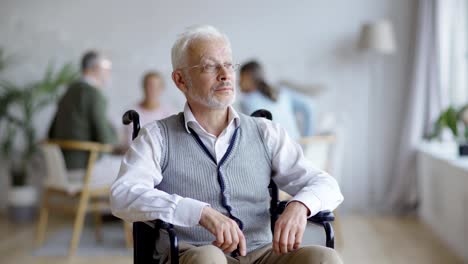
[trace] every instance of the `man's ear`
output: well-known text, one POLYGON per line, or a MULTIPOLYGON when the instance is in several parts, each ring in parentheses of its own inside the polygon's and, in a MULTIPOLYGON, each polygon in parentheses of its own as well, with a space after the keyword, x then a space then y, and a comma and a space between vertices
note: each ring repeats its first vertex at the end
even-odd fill
POLYGON ((181 92, 185 94, 187 92, 188 88, 187 84, 186 86, 186 81, 183 75, 181 70, 176 70, 172 72, 172 78, 175 84, 181 92))

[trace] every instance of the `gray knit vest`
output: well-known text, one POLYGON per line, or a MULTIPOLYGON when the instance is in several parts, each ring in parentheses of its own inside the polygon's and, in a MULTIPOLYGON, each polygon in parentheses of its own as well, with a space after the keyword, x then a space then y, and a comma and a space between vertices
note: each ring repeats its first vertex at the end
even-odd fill
MULTIPOLYGON (((208 203, 213 208, 236 221, 241 228, 246 238, 248 252, 272 242, 269 206, 270 196, 268 188, 272 171, 271 166, 271 158, 266 148, 258 126, 259 119, 240 114, 240 124, 232 138, 228 150, 218 164, 205 148, 194 131, 188 133, 185 127, 183 112, 158 122, 163 140, 161 160, 161 165, 163 180, 156 188, 169 193, 191 198, 208 203)), ((215 240, 214 236, 201 226, 197 225, 193 227, 175 227, 179 241, 191 244, 196 246, 209 245, 215 240)), ((167 234, 160 234, 156 247, 158 252, 164 255, 168 253, 168 241, 167 234)))

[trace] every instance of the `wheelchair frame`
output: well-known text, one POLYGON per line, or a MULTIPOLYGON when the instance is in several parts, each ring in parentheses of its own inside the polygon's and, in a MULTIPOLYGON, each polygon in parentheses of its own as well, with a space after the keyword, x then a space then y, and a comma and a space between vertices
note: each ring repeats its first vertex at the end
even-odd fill
MULTIPOLYGON (((133 228, 134 264, 141 264, 156 263, 154 257, 156 241, 159 235, 159 230, 164 229, 168 234, 170 241, 170 254, 171 264, 179 264, 179 242, 173 225, 160 220, 154 220, 154 228, 144 222, 133 222, 133 228)), ((334 248, 334 231, 331 223, 335 218, 334 214, 329 211, 321 211, 307 220, 323 227, 326 235, 326 246, 330 248, 334 248)), ((271 179, 269 186, 271 197, 270 205, 271 223, 272 234, 273 233, 274 225, 278 217, 285 209, 288 201, 279 201, 278 195, 279 191, 277 185, 271 179)), ((133 123, 133 127, 132 140, 137 137, 140 129, 139 114, 134 110, 129 110, 123 115, 122 119, 124 126, 133 123)), ((272 120, 272 116, 270 112, 266 110, 261 109, 254 112, 251 116, 256 117, 263 117, 272 120)))

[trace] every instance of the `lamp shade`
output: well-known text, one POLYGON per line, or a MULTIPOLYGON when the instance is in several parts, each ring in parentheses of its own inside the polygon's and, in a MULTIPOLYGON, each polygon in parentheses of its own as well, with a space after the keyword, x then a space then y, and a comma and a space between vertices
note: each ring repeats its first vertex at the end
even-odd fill
POLYGON ((359 43, 359 48, 363 50, 370 51, 383 54, 393 54, 396 50, 394 34, 392 23, 385 20, 364 24, 361 29, 359 43))

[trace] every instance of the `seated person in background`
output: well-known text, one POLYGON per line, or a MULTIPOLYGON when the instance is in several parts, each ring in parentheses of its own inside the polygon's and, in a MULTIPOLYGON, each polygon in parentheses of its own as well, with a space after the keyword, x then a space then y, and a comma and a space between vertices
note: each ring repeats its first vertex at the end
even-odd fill
POLYGON ((305 96, 284 87, 277 89, 273 88, 265 79, 262 66, 257 61, 250 61, 241 66, 240 73, 240 88, 243 94, 240 103, 241 111, 245 114, 249 115, 259 109, 264 109, 268 110, 272 113, 274 122, 278 123, 287 130, 289 135, 295 140, 314 134, 313 114, 311 101, 304 98, 305 96), (301 126, 299 126, 298 117, 300 116, 301 122, 301 126))
MULTIPOLYGON (((202 264, 209 263, 342 263, 335 250, 321 246, 300 246, 308 218, 322 210, 334 210, 343 200, 338 184, 330 175, 313 167, 305 160, 300 146, 291 139, 283 128, 263 118, 256 118, 237 113, 231 105, 235 99, 236 70, 238 65, 233 63, 230 43, 227 37, 212 26, 191 27, 177 39, 172 49, 173 81, 186 98, 186 104, 183 112, 161 120, 151 122, 142 129, 123 159, 119 175, 111 189, 111 206, 113 214, 129 222, 159 219, 173 224, 179 240, 180 263, 202 264), (283 213, 276 222, 274 237, 271 232, 269 207, 270 197, 268 187, 271 177, 279 187, 293 196, 283 213)), ((167 235, 161 234, 156 244, 157 250, 167 264, 169 248, 167 235)))
MULTIPOLYGON (((103 57, 95 51, 89 51, 82 56, 81 67, 82 77, 76 82, 71 84, 58 103, 58 108, 49 130, 48 138, 55 139, 85 141, 89 141, 107 144, 117 144, 118 140, 116 132, 111 125, 107 118, 107 103, 106 99, 101 91, 107 84, 110 78, 111 62, 103 57)), ((97 177, 92 177, 92 184, 97 185, 109 185, 115 178, 120 166, 121 157, 117 157, 109 155, 104 155, 96 162, 93 173, 97 177)), ((81 170, 86 168, 89 154, 81 151, 72 151, 64 150, 63 153, 67 169, 70 170, 81 170)), ((122 148, 116 145, 113 153, 120 153, 122 148)))
MULTIPOLYGON (((133 107, 139 114, 140 119, 140 123, 142 126, 152 121, 162 119, 176 113, 176 110, 169 104, 161 100, 161 95, 165 88, 164 81, 162 75, 158 72, 154 71, 150 71, 145 74, 143 78, 142 84, 144 95, 144 99, 133 107)), ((125 139, 125 144, 130 145, 131 141, 132 130, 132 126, 125 126, 125 134, 124 141, 125 139)))

